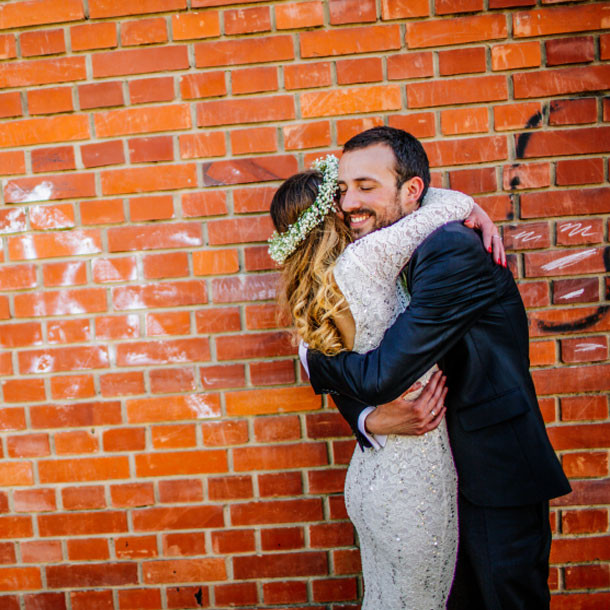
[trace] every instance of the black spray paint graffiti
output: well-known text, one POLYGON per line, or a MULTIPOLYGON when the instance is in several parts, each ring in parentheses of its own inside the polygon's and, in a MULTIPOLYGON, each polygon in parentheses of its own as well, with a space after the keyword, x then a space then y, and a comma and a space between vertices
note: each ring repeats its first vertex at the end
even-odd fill
POLYGON ((594 313, 579 319, 573 321, 553 323, 542 320, 537 321, 538 328, 543 332, 554 333, 582 331, 591 327, 600 322, 610 311, 610 306, 604 305, 598 307, 594 313))

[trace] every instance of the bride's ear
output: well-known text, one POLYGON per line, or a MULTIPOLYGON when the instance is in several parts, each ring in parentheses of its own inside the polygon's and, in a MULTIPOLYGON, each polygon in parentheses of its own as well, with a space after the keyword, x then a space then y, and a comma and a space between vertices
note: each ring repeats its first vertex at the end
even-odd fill
POLYGON ((417 205, 424 189, 424 182, 419 176, 415 176, 404 182, 401 187, 400 196, 403 208, 412 207, 417 205))

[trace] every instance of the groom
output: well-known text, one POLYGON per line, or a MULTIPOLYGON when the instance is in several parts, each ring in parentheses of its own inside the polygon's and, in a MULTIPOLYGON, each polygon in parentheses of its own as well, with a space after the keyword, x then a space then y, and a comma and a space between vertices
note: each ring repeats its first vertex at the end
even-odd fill
MULTIPOLYGON (((312 386, 317 393, 330 393, 353 428, 361 445, 375 444, 375 435, 429 430, 437 424, 438 416, 423 409, 415 413, 399 409, 393 401, 436 362, 447 378, 447 423, 458 476, 460 538, 456 576, 448 607, 469 610, 541 610, 549 607, 548 562, 551 539, 547 501, 571 490, 548 439, 529 371, 527 317, 510 270, 494 263, 476 233, 459 223, 449 223, 432 234, 415 250, 405 274, 412 303, 387 332, 378 348, 364 355, 346 351, 332 358, 310 350, 306 355, 312 386), (383 405, 374 410, 366 405, 383 405)), ((357 135, 346 143, 339 167, 341 206, 347 223, 356 239, 403 216, 399 203, 402 186, 414 176, 421 177, 422 197, 430 182, 427 159, 420 143, 404 131, 382 126, 357 135)))

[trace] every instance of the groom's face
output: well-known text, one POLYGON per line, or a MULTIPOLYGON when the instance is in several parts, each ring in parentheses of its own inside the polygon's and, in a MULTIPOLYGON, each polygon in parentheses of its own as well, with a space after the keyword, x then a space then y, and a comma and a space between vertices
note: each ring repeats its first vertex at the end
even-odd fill
POLYGON ((373 231, 392 224, 404 216, 414 211, 418 206, 417 198, 413 196, 412 181, 418 179, 412 179, 397 188, 397 175, 395 169, 396 160, 392 150, 387 144, 375 144, 367 147, 344 153, 340 161, 338 179, 340 194, 340 204, 345 216, 345 222, 351 230, 353 238, 357 239, 373 231))

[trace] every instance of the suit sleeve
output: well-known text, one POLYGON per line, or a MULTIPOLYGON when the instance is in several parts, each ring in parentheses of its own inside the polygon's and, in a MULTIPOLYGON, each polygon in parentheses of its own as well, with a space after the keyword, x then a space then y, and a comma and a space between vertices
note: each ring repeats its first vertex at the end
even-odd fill
POLYGON ((481 314, 497 297, 493 273, 493 264, 476 233, 455 222, 435 232, 418 250, 411 264, 414 265, 411 283, 412 300, 410 305, 386 332, 378 348, 365 354, 343 352, 333 357, 327 357, 317 352, 308 351, 308 359, 312 386, 317 393, 338 393, 370 405, 384 404, 398 397, 438 360, 443 357, 468 330, 481 314))

